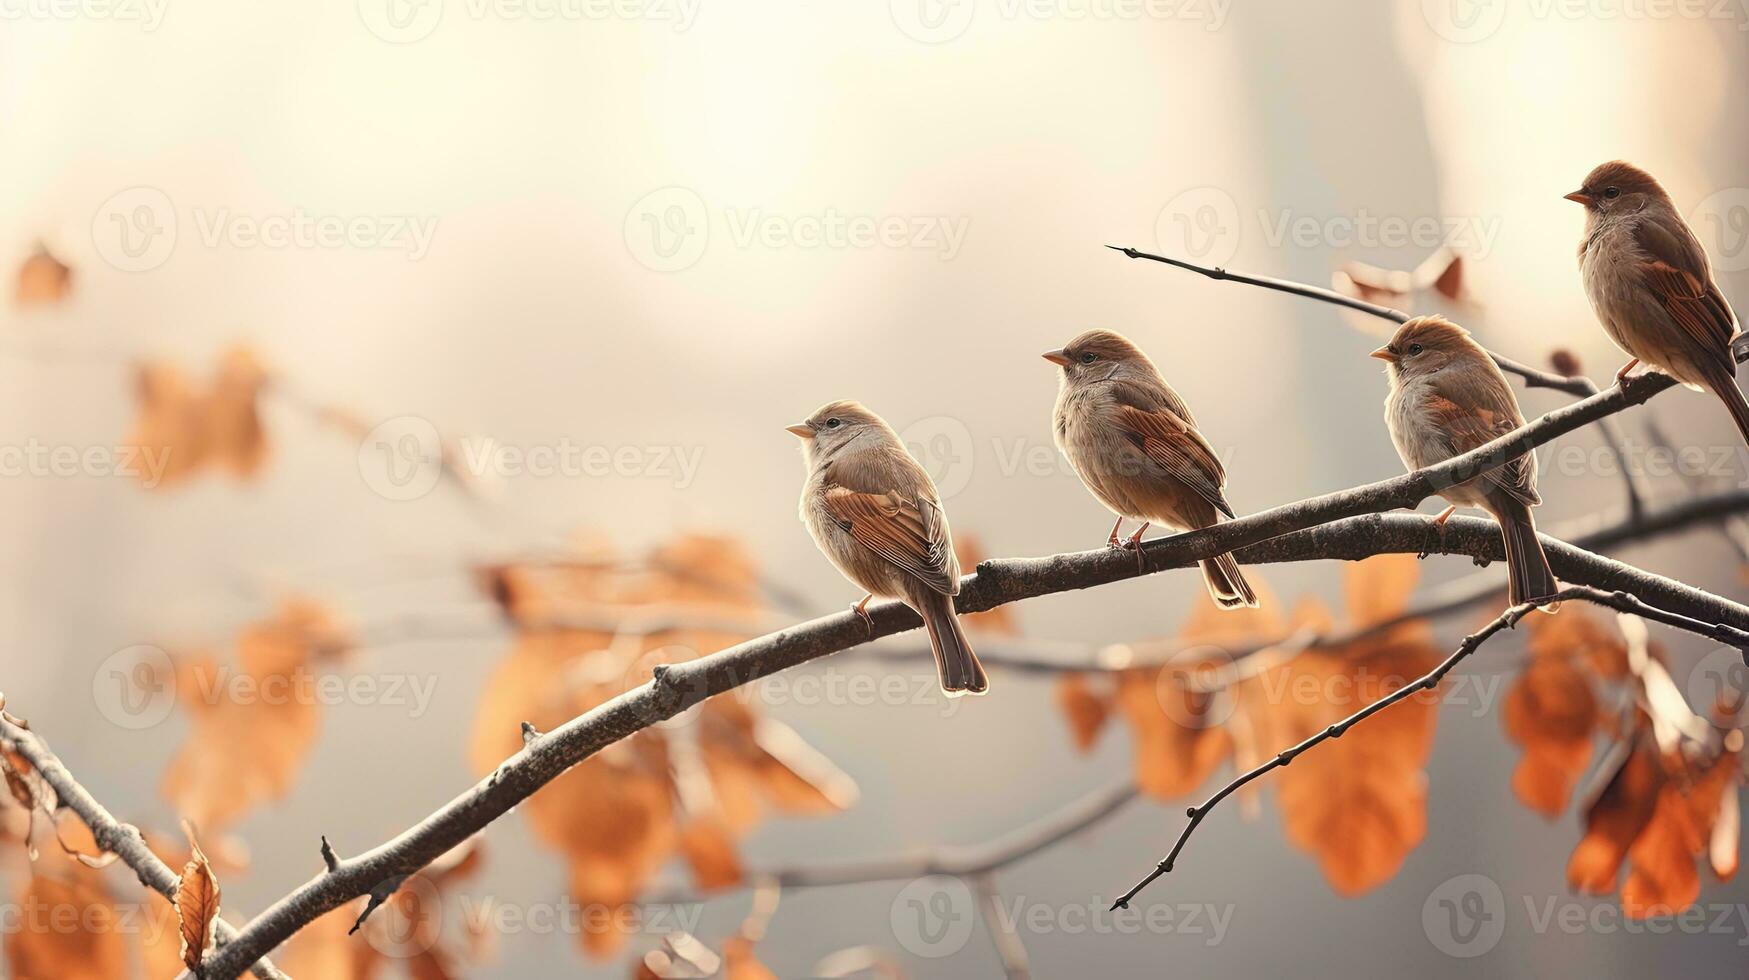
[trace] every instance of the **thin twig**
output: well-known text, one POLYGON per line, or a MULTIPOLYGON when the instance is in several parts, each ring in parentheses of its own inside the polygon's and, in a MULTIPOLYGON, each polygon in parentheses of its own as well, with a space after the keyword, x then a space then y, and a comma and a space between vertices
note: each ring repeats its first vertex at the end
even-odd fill
MULTIPOLYGON (((55 792, 59 803, 70 808, 91 831, 98 846, 132 869, 143 886, 161 895, 174 904, 179 875, 156 855, 146 843, 138 828, 118 820, 81 785, 42 738, 10 715, 0 715, 0 739, 29 762, 55 792)), ((255 959, 252 971, 260 980, 289 980, 268 959, 255 959)), ((221 918, 214 923, 216 940, 221 946, 235 939, 239 931, 229 922, 221 918)))
POLYGON ((1028 955, 1017 928, 1004 907, 992 873, 985 872, 970 877, 969 884, 980 906, 980 915, 1001 962, 1006 980, 1030 980, 1031 975, 1028 955))
MULTIPOLYGON (((1107 245, 1129 257, 1155 261, 1193 272, 1218 281, 1231 281, 1313 299, 1351 309, 1400 324, 1412 319, 1412 315, 1403 311, 1371 303, 1324 288, 1275 278, 1235 272, 1217 267, 1205 267, 1179 259, 1145 252, 1131 247, 1107 245)), ((1588 379, 1572 378, 1539 370, 1512 359, 1490 351, 1490 355, 1503 371, 1519 376, 1528 386, 1554 389, 1579 397, 1594 395, 1598 389, 1588 379)))
MULTIPOLYGON (((1111 909, 1124 908, 1147 885, 1172 870, 1191 834, 1212 809, 1231 794, 1274 769, 1285 767, 1301 754, 1329 739, 1339 738, 1360 722, 1421 691, 1432 691, 1453 668, 1501 630, 1512 628, 1538 606, 1534 602, 1511 606, 1477 632, 1468 636, 1450 656, 1421 678, 1377 700, 1339 722, 1333 724, 1230 781, 1200 805, 1187 808, 1188 821, 1167 856, 1156 864, 1155 868, 1114 903, 1111 909)), ((1582 600, 1628 612, 1734 646, 1749 660, 1749 632, 1721 624, 1707 623, 1652 607, 1629 593, 1574 585, 1560 591, 1551 601, 1582 600)))

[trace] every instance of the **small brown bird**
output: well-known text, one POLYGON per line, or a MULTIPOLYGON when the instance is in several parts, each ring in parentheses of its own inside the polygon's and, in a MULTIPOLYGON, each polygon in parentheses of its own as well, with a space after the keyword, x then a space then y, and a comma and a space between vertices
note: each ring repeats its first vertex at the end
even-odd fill
POLYGON ((1584 286, 1596 313, 1609 336, 1632 359, 1617 372, 1618 384, 1641 361, 1694 389, 1710 391, 1723 401, 1745 441, 1749 443, 1749 404, 1735 384, 1736 364, 1731 344, 1739 332, 1738 319, 1713 280, 1710 262, 1704 249, 1659 182, 1647 172, 1620 160, 1599 165, 1585 179, 1582 188, 1565 196, 1586 207, 1586 231, 1578 252, 1584 286))
MULTIPOLYGON (((1055 441, 1090 491, 1118 517, 1107 546, 1137 549, 1150 522, 1182 531, 1207 527, 1235 514, 1224 497, 1225 473, 1216 453, 1199 432, 1187 406, 1162 377, 1150 359, 1122 335, 1107 330, 1090 330, 1043 357, 1063 368, 1054 414, 1055 441), (1128 540, 1120 544, 1118 533, 1125 518, 1144 522, 1128 540)), ((1211 597, 1221 608, 1256 607, 1259 602, 1230 553, 1200 562, 1211 597)))
POLYGON ((821 408, 804 422, 786 428, 802 440, 806 476, 799 513, 819 548, 848 579, 870 593, 851 608, 867 620, 866 604, 876 596, 901 599, 923 618, 943 690, 950 697, 987 692, 988 680, 958 621, 953 598, 959 591, 959 567, 937 491, 927 472, 908 454, 897 434, 878 416, 854 401, 836 401, 821 408))
MULTIPOLYGON (((1404 323, 1387 344, 1370 354, 1387 362, 1390 391, 1385 403, 1385 420, 1400 458, 1412 470, 1421 469, 1473 450, 1524 425, 1524 419, 1507 380, 1492 358, 1463 328, 1439 316, 1422 316, 1404 323)), ((1433 520, 1440 532, 1458 505, 1474 506, 1488 512, 1502 529, 1508 565, 1509 601, 1514 605, 1548 598, 1559 588, 1539 541, 1530 508, 1541 503, 1536 487, 1536 459, 1528 452, 1471 479, 1439 491, 1451 505, 1433 520)))

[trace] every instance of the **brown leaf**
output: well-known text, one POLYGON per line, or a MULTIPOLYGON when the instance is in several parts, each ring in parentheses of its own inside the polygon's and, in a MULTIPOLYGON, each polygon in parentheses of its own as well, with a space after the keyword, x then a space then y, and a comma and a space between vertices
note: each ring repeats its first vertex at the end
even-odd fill
POLYGON ((53 305, 62 301, 69 295, 71 288, 71 270, 39 243, 35 251, 20 267, 15 288, 15 303, 21 307, 40 305, 53 305))
POLYGON ((1590 678, 1576 665, 1575 660, 1563 651, 1534 654, 1530 663, 1515 680, 1506 697, 1502 716, 1508 738, 1524 748, 1524 754, 1513 774, 1512 783, 1515 794, 1528 807, 1551 818, 1563 812, 1572 791, 1588 767, 1593 751, 1593 735, 1598 722, 1599 706, 1590 678))
POLYGON ((1068 722, 1074 743, 1079 752, 1086 753, 1094 746, 1113 708, 1113 696, 1095 694, 1089 686, 1087 677, 1082 671, 1063 672, 1056 685, 1057 702, 1068 722))
POLYGON ((177 366, 149 361, 139 366, 136 390, 140 414, 128 444, 139 449, 143 459, 160 461, 161 467, 141 466, 137 471, 150 488, 169 488, 208 466, 222 467, 241 479, 254 476, 267 456, 267 442, 258 407, 259 396, 267 388, 268 374, 250 351, 239 347, 224 354, 209 392, 198 392, 177 366))
POLYGON ((128 953, 120 915, 114 904, 114 899, 99 873, 72 865, 65 865, 70 874, 65 877, 46 875, 32 870, 13 906, 23 918, 5 931, 5 951, 10 966, 9 975, 17 980, 114 980, 127 975, 128 953), (65 927, 69 918, 78 928, 65 927))
MULTIPOLYGON (((1426 831, 1425 763, 1431 751, 1437 715, 1436 700, 1424 694, 1408 698, 1366 720, 1360 736, 1324 741, 1278 774, 1278 797, 1289 841, 1317 857, 1326 878, 1340 895, 1356 896, 1390 879, 1426 831)), ((1421 676, 1440 660, 1423 626, 1410 624, 1346 649, 1309 652, 1240 686, 1241 710, 1260 728, 1259 744, 1272 754, 1297 743, 1421 676)))
POLYGON ((1356 629, 1370 627, 1394 618, 1405 612, 1420 576, 1420 563, 1415 556, 1407 554, 1385 554, 1346 564, 1344 572, 1345 593, 1349 620, 1356 629))
POLYGON ((211 943, 220 905, 220 888, 217 878, 194 836, 192 828, 185 825, 192 854, 179 877, 174 902, 177 913, 181 943, 180 956, 184 965, 191 971, 198 971, 203 957, 211 943))
POLYGON ((1191 680, 1205 672, 1200 668, 1225 664, 1225 659, 1195 659, 1192 654, 1165 668, 1128 670, 1118 674, 1116 703, 1133 732, 1135 747, 1134 773, 1141 792, 1162 800, 1172 800, 1189 793, 1201 785, 1232 750, 1232 739, 1221 726, 1226 717, 1214 714, 1220 695, 1193 690, 1191 680))
POLYGON ((692 821, 681 830, 679 844, 681 852, 692 869, 695 887, 706 892, 733 887, 742 881, 744 874, 731 831, 719 817, 703 817, 692 821))
POLYGON ((753 942, 745 937, 735 936, 724 941, 723 950, 724 969, 723 974, 724 980, 777 980, 776 975, 759 962, 755 956, 753 942))
POLYGON ((1570 887, 1587 894, 1607 894, 1615 891, 1619 866, 1654 815, 1666 777, 1664 770, 1648 738, 1636 737, 1618 753, 1608 781, 1586 809, 1585 820, 1586 832, 1569 859, 1567 876, 1570 887))

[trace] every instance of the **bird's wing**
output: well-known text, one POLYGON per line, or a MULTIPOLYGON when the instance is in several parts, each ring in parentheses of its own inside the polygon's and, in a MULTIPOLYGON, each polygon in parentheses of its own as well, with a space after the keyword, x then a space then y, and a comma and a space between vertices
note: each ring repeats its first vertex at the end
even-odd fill
POLYGON ((1214 450, 1195 428, 1180 400, 1167 388, 1163 394, 1131 384, 1117 388, 1118 406, 1113 420, 1133 444, 1174 478, 1230 518, 1235 514, 1224 497, 1225 471, 1214 450))
MULTIPOLYGON (((1523 418, 1505 381, 1496 368, 1482 383, 1440 383, 1437 375, 1433 393, 1424 406, 1432 421, 1446 436, 1453 455, 1466 453, 1511 432, 1523 424, 1523 418)), ((1528 506, 1540 504, 1540 498, 1535 487, 1535 460, 1532 454, 1524 453, 1485 473, 1482 481, 1498 487, 1528 506)))
POLYGON ((1735 333, 1736 317, 1711 277, 1704 250, 1685 226, 1675 233, 1658 222, 1642 221, 1634 229, 1635 242, 1649 260, 1640 267, 1645 283, 1689 339, 1706 355, 1716 357, 1734 375, 1735 362, 1730 353, 1730 343, 1735 333))
POLYGON ((830 483, 822 496, 833 518, 855 541, 912 575, 936 592, 952 596, 958 592, 958 563, 953 551, 947 521, 937 501, 925 495, 907 495, 898 491, 865 492, 830 483))

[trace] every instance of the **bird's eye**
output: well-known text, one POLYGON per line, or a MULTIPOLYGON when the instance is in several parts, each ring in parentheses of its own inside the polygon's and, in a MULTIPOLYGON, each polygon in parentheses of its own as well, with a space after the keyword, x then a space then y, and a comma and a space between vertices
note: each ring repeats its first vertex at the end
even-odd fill
POLYGON ((1096 354, 1092 352, 1082 353, 1079 359, 1083 364, 1090 364, 1094 362, 1098 359, 1096 354))
POLYGON ((1411 356, 1419 354, 1423 351, 1423 347, 1420 343, 1416 343, 1409 345, 1408 352, 1411 356))
POLYGON ((826 426, 828 428, 837 428, 842 424, 840 419, 835 417, 827 419, 826 426))
POLYGON ((1620 193, 1619 188, 1612 186, 1605 188, 1603 196, 1607 199, 1614 199, 1618 197, 1620 193))

